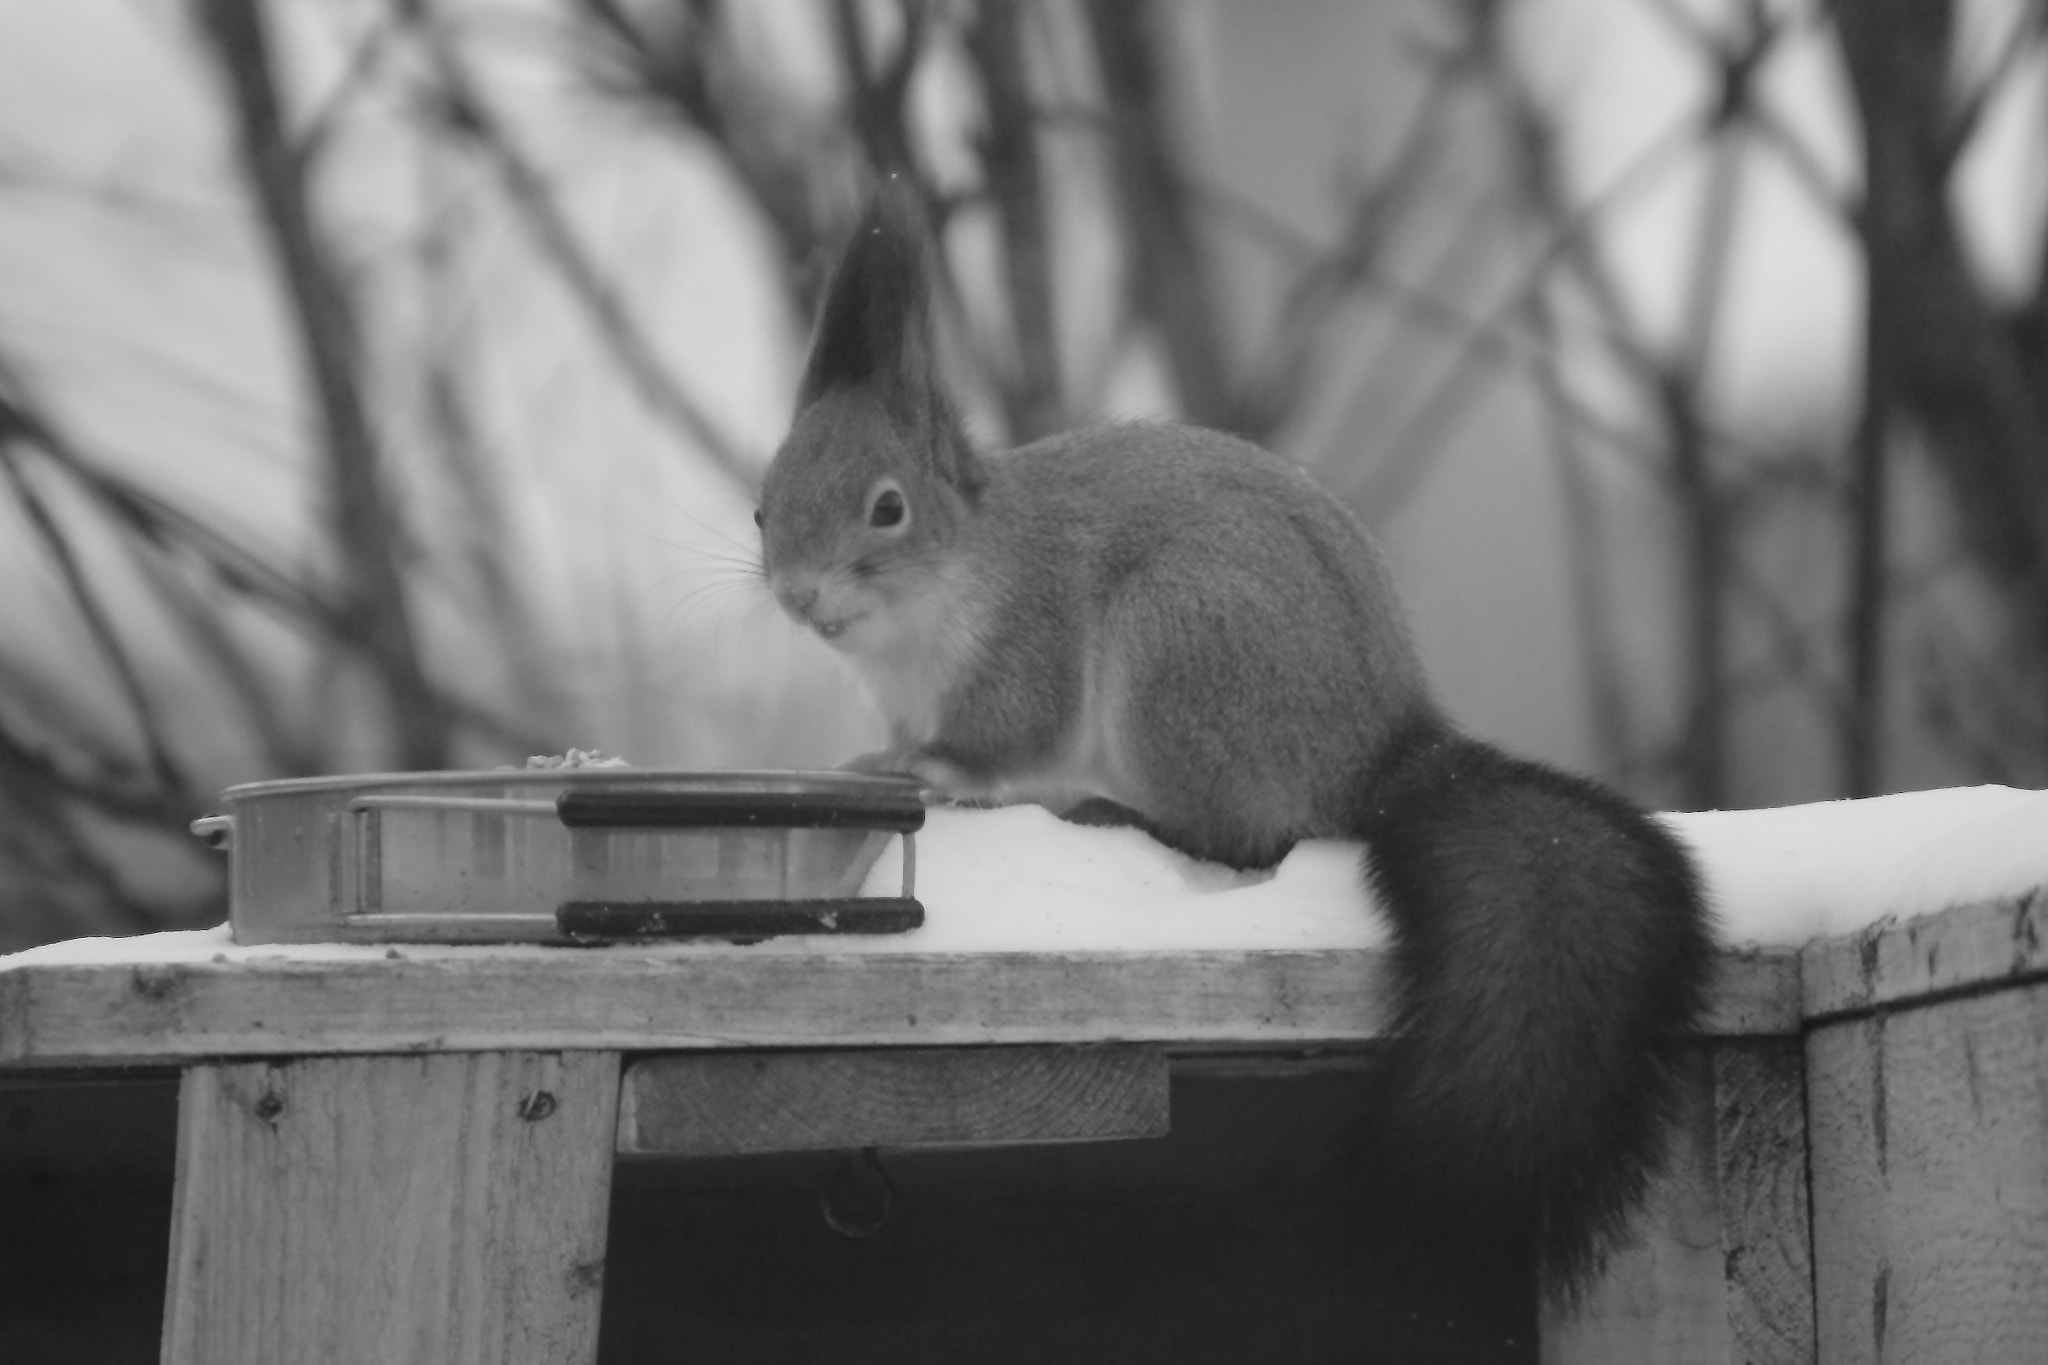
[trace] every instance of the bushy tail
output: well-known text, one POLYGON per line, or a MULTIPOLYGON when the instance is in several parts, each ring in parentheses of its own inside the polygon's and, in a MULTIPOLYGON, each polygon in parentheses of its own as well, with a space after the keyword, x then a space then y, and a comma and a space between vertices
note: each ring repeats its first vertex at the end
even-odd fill
POLYGON ((1433 725, 1418 726, 1376 770, 1360 805, 1357 834, 1368 844, 1367 876, 1394 924, 1399 996, 1385 1149, 1403 1186, 1443 1217, 1475 1216, 1534 1247, 1546 1289, 1567 1299, 1584 1287, 1625 1229, 1662 1161, 1679 1094, 1677 1052, 1703 1012, 1713 959, 1711 929, 1699 881, 1686 851, 1645 813, 1603 786, 1504 754, 1433 725))

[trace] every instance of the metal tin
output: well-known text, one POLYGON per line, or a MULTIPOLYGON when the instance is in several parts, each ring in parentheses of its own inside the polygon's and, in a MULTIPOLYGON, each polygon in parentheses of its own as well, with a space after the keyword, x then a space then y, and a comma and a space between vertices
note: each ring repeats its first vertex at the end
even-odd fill
POLYGON ((230 852, 230 923, 237 943, 459 941, 573 942, 624 936, 751 938, 789 932, 886 932, 922 921, 913 893, 912 839, 923 818, 914 781, 832 772, 695 772, 594 767, 396 774, 272 781, 231 787, 222 794, 223 813, 193 823, 194 834, 230 852), (860 897, 862 882, 891 837, 904 838, 904 886, 898 898, 860 897))

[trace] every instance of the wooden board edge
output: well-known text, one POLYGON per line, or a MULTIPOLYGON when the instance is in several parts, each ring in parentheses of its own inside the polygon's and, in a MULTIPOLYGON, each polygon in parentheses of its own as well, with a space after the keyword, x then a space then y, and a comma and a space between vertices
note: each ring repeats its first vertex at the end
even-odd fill
POLYGON ((1717 1200, 1720 1207, 1730 1359, 1761 1365, 1807 1365, 1815 1359, 1815 1317, 1804 1042, 1796 1038, 1728 1040, 1713 1050, 1717 1200))
POLYGON ((23 972, 0 973, 0 1067, 32 1059, 35 1050, 30 1032, 30 989, 32 978, 23 972))
POLYGON ((617 1145, 620 1157, 697 1157, 866 1148, 959 1147, 1131 1140, 1164 1137, 1170 1127, 1170 1072, 1166 1051, 1157 1045, 1111 1044, 669 1054, 629 1061, 622 1076, 617 1145))
POLYGON ((1704 1038, 1771 1036, 1795 1036, 1801 1028, 1801 967, 1797 948, 1742 948, 1721 952, 1707 1015, 1698 1032, 1704 1038))
POLYGON ((1903 921, 1887 921, 1851 935, 1817 941, 1801 952, 1802 1014, 1810 1025, 1863 1012, 2048 977, 2048 887, 2018 897, 1974 903, 1903 921))
MULTIPOLYGON (((541 956, 443 950, 432 954, 322 961, 280 957, 152 963, 26 964, 0 970, 0 1007, 7 1010, 0 1064, 13 1066, 122 1065, 218 1057, 394 1051, 619 1050, 1126 1042, 1262 1047, 1351 1046, 1384 1037, 1387 955, 1377 950, 909 955, 884 954, 628 957, 577 949, 541 956)), ((1709 1036, 1796 1032, 1796 972, 1783 953, 1729 956, 1702 1034, 1709 1036)))

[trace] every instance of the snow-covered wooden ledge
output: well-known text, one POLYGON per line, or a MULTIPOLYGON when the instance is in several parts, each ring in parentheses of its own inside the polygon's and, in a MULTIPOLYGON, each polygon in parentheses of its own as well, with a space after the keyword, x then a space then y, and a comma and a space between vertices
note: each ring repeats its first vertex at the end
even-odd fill
MULTIPOLYGON (((673 1049, 1143 1042, 1194 1047, 1317 1047, 1368 1042, 1384 1030, 1384 927, 1360 891, 1356 848, 1324 841, 1299 847, 1272 875, 1239 875, 1172 855, 1134 831, 1076 828, 1029 808, 989 812, 935 811, 920 841, 918 884, 928 923, 904 935, 649 948, 236 947, 222 930, 61 944, 0 960, 0 1065, 88 1065, 229 1055, 509 1049, 673 1049)), ((1729 950, 1706 1034, 1720 1036, 1795 1033, 1802 1014, 1796 946, 1891 918, 2016 897, 2048 881, 2048 795, 1978 788, 1766 811, 1667 816, 1699 853, 1729 950)), ((899 874, 886 858, 872 881, 891 888, 899 874)))
MULTIPOLYGON (((614 1152, 731 1153, 829 1144, 1011 1142, 1150 1136, 1163 1127, 1175 1054, 1253 1053, 1280 1067, 1290 1053, 1369 1044, 1385 1027, 1378 920, 1360 903, 1352 849, 1309 845, 1269 878, 1238 878, 1166 856, 1129 832, 1072 830, 1031 812, 937 813, 919 851, 926 929, 886 939, 627 949, 235 947, 222 932, 79 941, 0 959, 0 1070, 144 1065, 182 1068, 178 1180, 165 1361, 361 1360, 365 1331, 402 1332, 418 1358, 589 1360, 594 1353, 606 1191, 614 1152)), ((1779 811, 1669 817, 1702 857, 1729 947, 1701 1049, 1692 1111, 1673 1168, 1627 1252, 1580 1314, 1544 1324, 1545 1361, 2036 1360, 2048 1322, 2048 794, 1978 789, 1779 811)))
MULTIPOLYGON (((1320 1048, 1367 1043, 1383 1032, 1385 953, 1379 948, 913 953, 758 953, 673 949, 549 950, 479 947, 336 952, 317 948, 237 949, 202 935, 130 940, 75 957, 54 953, 0 963, 0 1065, 103 1066, 234 1056, 509 1050, 659 1051, 752 1048, 1148 1043, 1193 1050, 1320 1048)), ((1791 1035, 1798 1025, 1799 981, 1794 953, 1775 950, 1730 955, 1707 1033, 1791 1035)))

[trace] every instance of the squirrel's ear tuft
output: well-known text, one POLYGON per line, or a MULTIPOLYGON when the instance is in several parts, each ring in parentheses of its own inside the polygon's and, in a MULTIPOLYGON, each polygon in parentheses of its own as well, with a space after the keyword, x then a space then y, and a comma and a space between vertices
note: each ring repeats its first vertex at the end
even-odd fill
POLYGON ((925 233, 921 211, 910 189, 892 175, 879 187, 848 243, 830 282, 797 400, 799 409, 839 385, 872 387, 886 400, 928 390, 932 380, 927 309, 928 290, 925 233))
POLYGON ((929 306, 928 232, 920 202, 905 181, 893 174, 882 182, 846 247, 831 280, 796 401, 800 412, 834 389, 853 390, 873 400, 896 423, 898 432, 936 474, 972 496, 986 476, 946 393, 934 356, 929 306))

